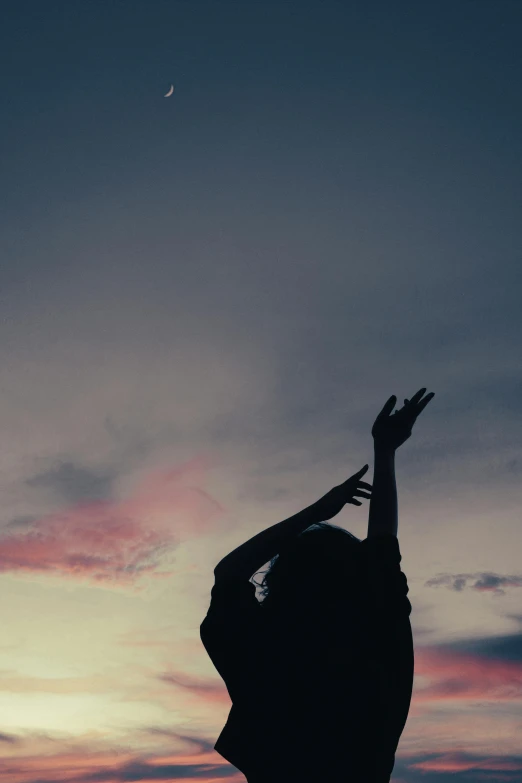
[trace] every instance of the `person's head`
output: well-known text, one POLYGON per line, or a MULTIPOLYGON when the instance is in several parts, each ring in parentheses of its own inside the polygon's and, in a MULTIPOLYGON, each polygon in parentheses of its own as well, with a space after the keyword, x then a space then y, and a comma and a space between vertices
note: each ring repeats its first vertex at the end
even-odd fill
POLYGON ((289 610, 294 613, 302 610, 308 612, 323 611, 349 599, 349 594, 355 590, 360 577, 360 565, 359 548, 362 542, 351 533, 337 526, 322 522, 312 526, 291 541, 272 559, 260 585, 263 598, 261 605, 265 611, 289 610))

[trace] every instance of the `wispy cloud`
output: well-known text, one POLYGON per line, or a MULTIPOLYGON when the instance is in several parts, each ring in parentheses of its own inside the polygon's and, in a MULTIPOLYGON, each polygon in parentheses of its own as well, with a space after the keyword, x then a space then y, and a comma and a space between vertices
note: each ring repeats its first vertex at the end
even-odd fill
POLYGON ((147 783, 158 781, 198 780, 203 781, 233 781, 239 778, 237 771, 226 762, 216 763, 216 753, 205 749, 203 744, 194 753, 165 754, 156 758, 123 750, 86 753, 77 750, 66 753, 34 757, 9 757, 9 780, 15 783, 118 783, 132 780, 147 783))
POLYGON ((480 592, 491 592, 498 595, 505 595, 504 587, 522 587, 522 575, 502 575, 489 572, 477 572, 473 573, 440 574, 428 580, 424 584, 428 587, 436 587, 444 585, 454 591, 460 592, 467 588, 468 589, 480 592))
POLYGON ((182 672, 166 672, 157 676, 159 680, 169 685, 179 687, 204 696, 209 701, 217 703, 230 703, 230 698, 223 682, 217 679, 204 678, 192 676, 182 672))
POLYGON ((30 487, 51 489, 68 501, 72 503, 106 498, 110 497, 113 482, 116 477, 116 474, 97 472, 69 461, 61 461, 56 465, 25 480, 25 484, 30 487))
POLYGON ((16 744, 20 741, 19 738, 14 735, 7 734, 3 732, 1 733, 0 734, 0 743, 15 744, 16 744))
POLYGON ((426 678, 428 684, 415 689, 413 700, 416 703, 446 701, 489 701, 496 702, 522 699, 522 661, 510 661, 436 648, 424 647, 417 651, 415 661, 415 676, 426 678))
POLYGON ((0 693, 32 694, 37 693, 62 694, 68 695, 79 693, 107 693, 114 685, 114 679, 106 675, 95 675, 79 677, 40 677, 22 676, 13 671, 0 671, 0 693))
MULTIPOLYGON (((202 488, 208 463, 206 458, 199 457, 172 468, 153 471, 141 480, 128 498, 121 500, 92 500, 77 503, 62 511, 46 515, 22 526, 7 527, 0 539, 0 572, 58 573, 65 576, 87 578, 95 582, 129 584, 142 574, 155 572, 166 556, 172 553, 182 537, 197 537, 207 532, 210 521, 223 512, 223 508, 202 488)), ((57 484, 61 488, 71 475, 76 476, 77 484, 74 493, 85 492, 93 487, 106 489, 106 481, 93 485, 87 473, 74 469, 70 464, 32 480, 38 484, 57 484)), ((158 577, 172 573, 167 571, 154 574, 158 577)))
POLYGON ((449 774, 460 772, 469 772, 488 771, 496 774, 481 776, 475 780, 511 781, 515 783, 521 779, 510 776, 504 777, 498 775, 499 772, 522 772, 522 756, 518 759, 508 759, 501 757, 480 758, 473 754, 452 752, 433 757, 409 765, 411 769, 427 772, 434 771, 449 774))

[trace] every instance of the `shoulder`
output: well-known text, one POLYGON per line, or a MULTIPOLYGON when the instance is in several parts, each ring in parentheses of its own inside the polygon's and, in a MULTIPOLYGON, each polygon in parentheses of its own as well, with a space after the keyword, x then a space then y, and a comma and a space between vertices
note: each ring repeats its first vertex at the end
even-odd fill
POLYGON ((207 627, 216 623, 221 626, 229 620, 233 623, 239 619, 243 621, 251 616, 257 616, 259 605, 256 595, 255 585, 247 579, 234 577, 229 575, 215 575, 215 581, 211 591, 211 598, 207 614, 203 621, 207 627))

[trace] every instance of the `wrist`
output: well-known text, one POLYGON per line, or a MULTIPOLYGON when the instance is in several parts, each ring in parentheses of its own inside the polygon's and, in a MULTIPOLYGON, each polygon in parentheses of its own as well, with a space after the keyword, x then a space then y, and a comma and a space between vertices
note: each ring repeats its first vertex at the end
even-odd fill
POLYGON ((379 456, 383 456, 391 458, 395 458, 396 448, 385 444, 381 444, 374 442, 374 454, 379 456))

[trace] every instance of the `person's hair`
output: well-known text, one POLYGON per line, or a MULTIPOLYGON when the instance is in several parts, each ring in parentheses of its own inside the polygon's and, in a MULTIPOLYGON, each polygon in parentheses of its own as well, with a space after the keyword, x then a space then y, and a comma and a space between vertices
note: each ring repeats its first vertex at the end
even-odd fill
POLYGON ((322 521, 308 528, 284 546, 271 560, 268 569, 264 573, 261 583, 254 582, 261 590, 262 600, 261 605, 264 610, 280 608, 289 601, 295 606, 308 603, 308 599, 312 596, 322 597, 336 593, 344 586, 350 587, 356 584, 359 575, 358 568, 360 539, 342 528, 322 521))

